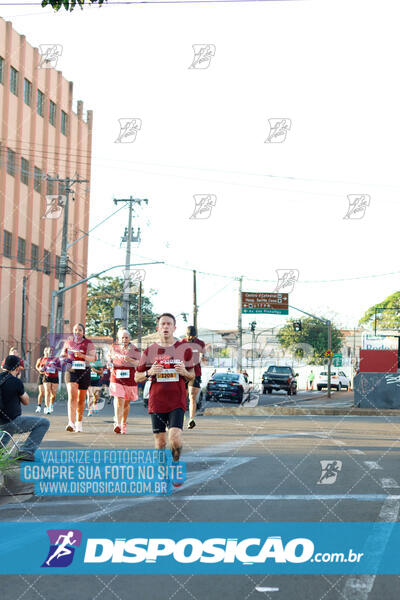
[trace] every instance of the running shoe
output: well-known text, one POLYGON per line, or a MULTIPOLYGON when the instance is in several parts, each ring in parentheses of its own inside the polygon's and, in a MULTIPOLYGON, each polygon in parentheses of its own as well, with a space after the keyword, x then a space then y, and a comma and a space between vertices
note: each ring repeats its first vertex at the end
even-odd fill
POLYGON ((177 462, 178 461, 179 461, 180 456, 181 452, 181 448, 173 448, 171 449, 173 461, 177 462))
POLYGON ((42 406, 38 405, 35 412, 38 413, 42 412, 41 411, 41 407, 42 406))
POLYGON ((75 431, 75 427, 73 422, 69 421, 67 426, 66 427, 66 431, 73 432, 75 431))
POLYGON ((88 417, 93 416, 93 411, 91 410, 89 410, 87 415, 88 417))
POLYGON ((76 421, 75 426, 75 432, 83 432, 83 426, 82 421, 76 421))
POLYGON ((196 425, 195 421, 193 420, 195 419, 190 419, 188 423, 188 424, 187 428, 189 429, 193 429, 196 425))
POLYGON ((47 407, 44 407, 44 412, 43 410, 44 414, 48 414, 48 412, 49 412, 47 407))
POLYGON ((114 433, 119 434, 121 433, 121 427, 117 424, 115 424, 114 427, 114 433))
POLYGON ((48 410, 48 413, 52 414, 54 410, 54 409, 53 405, 51 405, 48 410))
POLYGON ((121 434, 126 434, 127 432, 127 427, 126 423, 121 423, 121 434))

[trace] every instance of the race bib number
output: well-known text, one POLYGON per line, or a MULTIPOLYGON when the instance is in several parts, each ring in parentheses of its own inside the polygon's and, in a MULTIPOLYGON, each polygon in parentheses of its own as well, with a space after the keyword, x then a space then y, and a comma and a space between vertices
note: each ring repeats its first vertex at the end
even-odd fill
POLYGON ((74 360, 73 362, 72 360, 72 369, 85 369, 85 362, 83 361, 74 360))
POLYGON ((56 369, 53 367, 48 367, 46 370, 46 372, 50 374, 54 374, 56 373, 56 369))
POLYGON ((179 380, 179 375, 175 369, 164 369, 161 373, 156 376, 156 381, 159 382, 165 383, 170 382, 178 382, 179 380))
POLYGON ((125 378, 129 378, 130 374, 130 373, 129 369, 122 370, 124 369, 117 369, 116 372, 116 377, 119 379, 125 378))

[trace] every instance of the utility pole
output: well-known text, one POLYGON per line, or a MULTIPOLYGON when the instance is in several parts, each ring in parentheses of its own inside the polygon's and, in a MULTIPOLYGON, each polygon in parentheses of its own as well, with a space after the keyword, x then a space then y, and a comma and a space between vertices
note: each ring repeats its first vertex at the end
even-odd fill
MULTIPOLYGON (((82 179, 78 176, 72 179, 68 177, 64 178, 59 178, 58 176, 54 178, 47 176, 48 181, 58 182, 63 184, 63 190, 65 194, 65 201, 63 215, 63 222, 62 239, 60 259, 59 282, 58 291, 62 290, 65 286, 68 267, 67 247, 68 239, 68 224, 69 202, 69 195, 73 193, 71 186, 77 183, 88 183, 88 180, 82 179)), ((63 333, 64 325, 64 294, 59 294, 57 298, 57 307, 55 333, 63 333)))
POLYGON ((240 276, 239 281, 239 298, 238 307, 239 305, 238 312, 238 343, 237 364, 237 369, 240 371, 242 367, 242 290, 243 276, 240 276))
POLYGON ((121 202, 129 203, 128 227, 125 231, 125 234, 122 241, 127 243, 126 251, 126 255, 123 292, 123 301, 122 305, 123 309, 122 318, 122 325, 128 329, 129 321, 129 314, 130 294, 128 293, 129 283, 129 266, 131 263, 131 243, 140 241, 140 230, 139 228, 137 236, 133 236, 132 225, 132 219, 133 205, 137 203, 137 204, 141 205, 142 201, 148 204, 148 199, 136 199, 131 196, 127 199, 114 199, 114 204, 121 202))
MULTIPOLYGON (((329 356, 328 361, 328 379, 327 392, 328 398, 331 398, 331 366, 332 360, 331 356, 329 356)), ((328 327, 328 349, 331 350, 331 344, 332 340, 331 331, 331 322, 329 319, 326 323, 328 327)))
MULTIPOLYGON (((331 325, 332 327, 331 320, 323 319, 305 311, 296 307, 289 305, 289 307, 309 316, 327 325, 328 331, 328 350, 331 350, 331 344, 332 340, 331 331, 331 325)), ((329 356, 328 363, 328 374, 327 393, 329 399, 331 396, 331 359, 329 356)))
POLYGON ((197 309, 198 311, 197 302, 197 296, 196 275, 196 270, 193 270, 193 323, 197 333, 197 309))
POLYGON ((139 351, 141 351, 142 339, 142 283, 140 280, 139 284, 138 305, 138 345, 139 351))
POLYGON ((21 334, 21 356, 24 361, 26 357, 26 330, 25 332, 26 326, 26 293, 27 277, 25 276, 23 277, 22 300, 22 311, 21 334))
POLYGON ((252 380, 254 384, 255 378, 255 372, 254 359, 255 339, 255 335, 256 327, 257 323, 254 321, 250 323, 250 328, 252 335, 252 380))

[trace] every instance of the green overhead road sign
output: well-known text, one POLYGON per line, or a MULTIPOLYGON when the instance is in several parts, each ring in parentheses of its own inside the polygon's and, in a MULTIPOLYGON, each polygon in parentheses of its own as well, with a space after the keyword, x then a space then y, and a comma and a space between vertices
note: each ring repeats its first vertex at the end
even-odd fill
POLYGON ((335 353, 333 357, 333 365, 336 367, 342 367, 342 353, 335 353))
POLYGON ((288 293, 282 293, 242 292, 242 314, 258 314, 262 313, 267 314, 279 314, 288 315, 288 293))

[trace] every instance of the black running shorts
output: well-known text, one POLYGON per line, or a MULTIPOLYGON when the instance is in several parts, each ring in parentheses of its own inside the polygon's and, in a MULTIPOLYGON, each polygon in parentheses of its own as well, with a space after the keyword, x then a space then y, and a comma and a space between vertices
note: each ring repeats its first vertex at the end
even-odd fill
POLYGON ((201 376, 196 376, 196 377, 188 382, 188 386, 191 387, 197 388, 201 388, 201 376))
POLYGON ((46 383, 50 383, 57 384, 59 383, 58 377, 56 377, 46 375, 43 377, 43 381, 46 383))
POLYGON ((166 431, 166 427, 171 428, 176 427, 183 430, 184 414, 184 410, 181 408, 177 408, 168 413, 151 413, 151 417, 153 433, 162 433, 166 431))
POLYGON ((65 374, 65 384, 72 383, 78 383, 78 389, 82 390, 86 390, 90 387, 91 379, 91 371, 90 367, 83 370, 77 370, 75 371, 67 370, 65 374))

